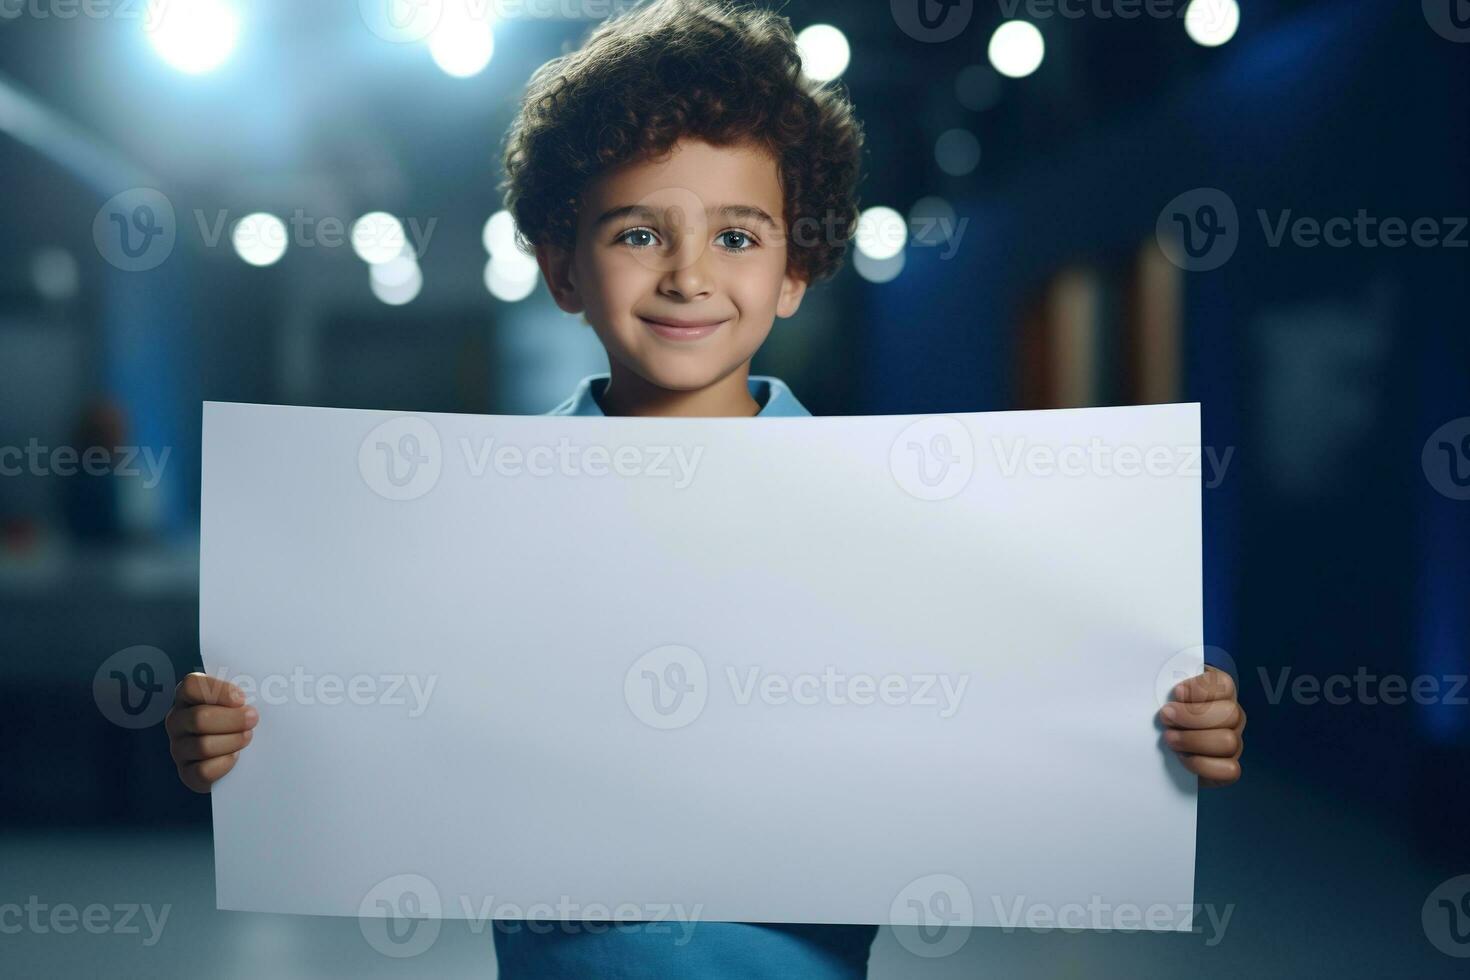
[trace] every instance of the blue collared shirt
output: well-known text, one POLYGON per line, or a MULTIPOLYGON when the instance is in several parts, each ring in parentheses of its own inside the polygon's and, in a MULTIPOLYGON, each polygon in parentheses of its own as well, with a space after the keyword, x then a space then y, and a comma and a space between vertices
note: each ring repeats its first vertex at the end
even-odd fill
MULTIPOLYGON (((585 978, 678 978, 697 977, 774 978, 798 977, 813 980, 859 980, 866 975, 869 949, 878 927, 870 925, 757 924, 718 922, 653 922, 597 923, 495 920, 495 946, 501 980, 581 980, 585 978)), ((791 417, 811 415, 779 378, 752 375, 747 381, 752 396, 762 407, 757 417, 791 417)), ((605 414, 598 401, 610 378, 607 373, 585 377, 567 400, 547 414, 556 415, 596 416, 605 414)))
MULTIPOLYGON (((782 380, 771 376, 753 375, 748 377, 747 384, 751 395, 762 407, 757 417, 803 417, 811 415, 782 380)), ((568 399, 546 414, 552 415, 593 416, 605 415, 599 401, 611 377, 605 372, 584 377, 568 399)))

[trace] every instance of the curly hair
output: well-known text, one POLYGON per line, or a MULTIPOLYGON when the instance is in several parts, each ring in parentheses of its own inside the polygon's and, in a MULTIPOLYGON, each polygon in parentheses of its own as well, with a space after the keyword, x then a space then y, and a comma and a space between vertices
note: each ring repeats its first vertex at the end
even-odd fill
POLYGON ((728 0, 650 0, 599 24, 581 48, 545 63, 533 73, 504 143, 502 192, 519 229, 518 246, 528 252, 543 242, 571 250, 575 244, 579 204, 589 181, 631 162, 661 157, 682 138, 695 138, 716 146, 757 145, 777 163, 788 230, 787 271, 810 283, 833 276, 839 269, 858 217, 857 190, 864 135, 844 90, 819 83, 802 74, 801 61, 789 20, 771 11, 728 0))

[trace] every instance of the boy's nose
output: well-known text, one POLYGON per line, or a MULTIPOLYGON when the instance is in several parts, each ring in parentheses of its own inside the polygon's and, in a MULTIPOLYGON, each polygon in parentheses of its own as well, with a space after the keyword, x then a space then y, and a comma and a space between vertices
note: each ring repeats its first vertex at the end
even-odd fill
POLYGON ((686 235, 669 257, 669 266, 664 274, 660 287, 664 294, 689 300, 707 296, 712 292, 712 279, 708 267, 710 247, 701 239, 686 235))

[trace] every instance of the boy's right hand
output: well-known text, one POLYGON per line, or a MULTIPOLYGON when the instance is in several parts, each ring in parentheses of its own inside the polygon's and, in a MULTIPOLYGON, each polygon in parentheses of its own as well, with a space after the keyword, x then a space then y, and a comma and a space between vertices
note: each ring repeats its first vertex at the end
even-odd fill
POLYGON ((233 768, 240 750, 250 743, 258 717, 257 709, 245 705, 245 698, 239 688, 221 679, 197 672, 188 674, 177 686, 174 703, 165 720, 165 728, 170 738, 170 750, 182 783, 197 793, 208 793, 213 784, 233 768))

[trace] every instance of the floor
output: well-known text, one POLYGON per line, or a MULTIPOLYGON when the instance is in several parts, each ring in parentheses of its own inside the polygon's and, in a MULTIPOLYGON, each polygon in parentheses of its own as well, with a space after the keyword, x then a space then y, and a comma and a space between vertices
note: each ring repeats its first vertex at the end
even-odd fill
MULTIPOLYGON (((1350 814, 1330 801, 1302 795, 1289 781, 1255 771, 1238 788, 1201 797, 1197 902, 1213 905, 1215 920, 1201 916, 1203 930, 1197 934, 1045 933, 975 928, 952 955, 924 959, 909 952, 890 929, 882 929, 872 951, 870 978, 1297 977, 1466 976, 1467 961, 1437 951, 1421 922, 1421 908, 1436 885, 1470 868, 1435 868, 1388 828, 1350 814)), ((376 953, 352 918, 302 917, 215 911, 211 839, 200 832, 95 833, 7 831, 0 839, 0 971, 7 977, 343 977, 495 977, 494 955, 488 926, 447 919, 432 947, 407 960, 376 953), (51 909, 73 905, 96 932, 61 917, 52 929, 51 909), (32 920, 23 907, 45 906, 32 920)))

